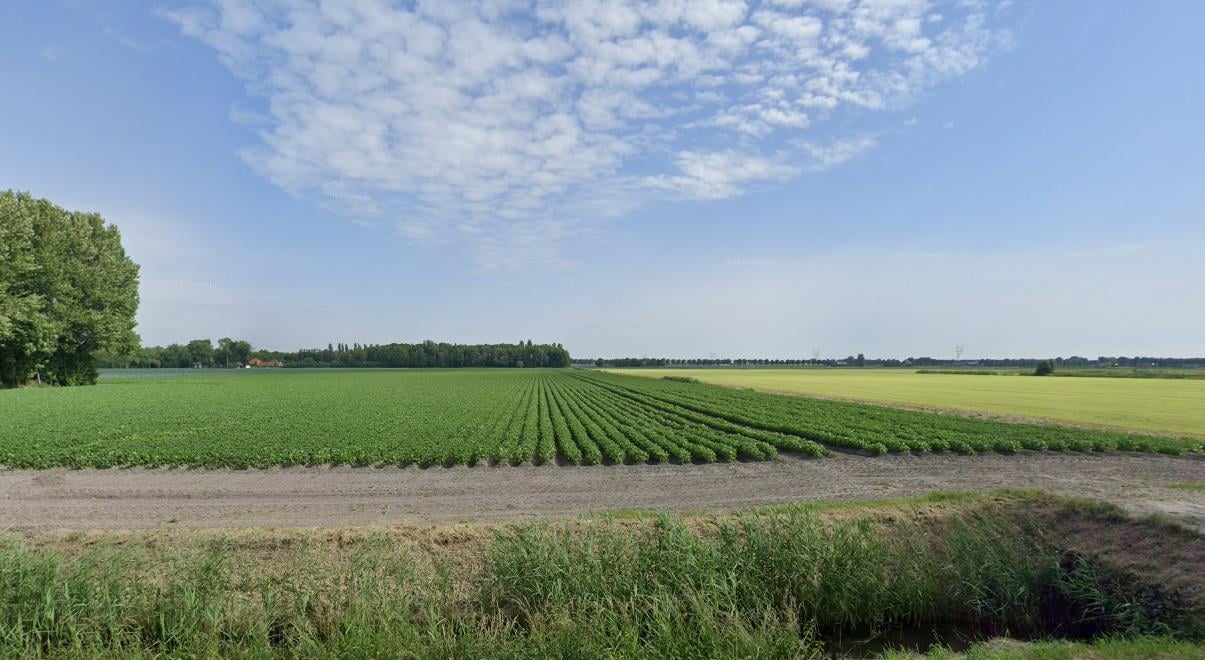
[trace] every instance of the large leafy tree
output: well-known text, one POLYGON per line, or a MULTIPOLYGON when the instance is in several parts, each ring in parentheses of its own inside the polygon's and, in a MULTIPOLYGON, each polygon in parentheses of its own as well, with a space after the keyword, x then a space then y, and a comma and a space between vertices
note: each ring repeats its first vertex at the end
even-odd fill
POLYGON ((214 349, 210 339, 196 339, 189 342, 186 347, 191 360, 191 366, 210 366, 214 360, 214 349))
POLYGON ((232 364, 245 363, 249 359, 252 348, 249 342, 241 340, 235 340, 225 337, 218 340, 218 348, 215 352, 214 357, 215 364, 219 366, 228 367, 232 364))
POLYGON ((252 346, 248 341, 242 340, 237 340, 231 343, 231 351, 232 359, 241 363, 246 363, 250 358, 252 351, 252 346))
POLYGON ((138 267, 126 256, 117 227, 106 224, 99 214, 69 212, 45 200, 33 199, 28 193, 0 192, 0 385, 15 386, 37 379, 60 385, 95 383, 97 374, 92 353, 103 351, 119 354, 135 351, 140 343, 134 330, 138 299, 138 267))

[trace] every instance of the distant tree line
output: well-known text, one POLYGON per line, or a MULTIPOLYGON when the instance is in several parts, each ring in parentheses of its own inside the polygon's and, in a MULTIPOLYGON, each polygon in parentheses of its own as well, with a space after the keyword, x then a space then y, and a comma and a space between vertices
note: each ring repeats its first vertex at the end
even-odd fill
POLYGON ((1039 361, 1034 372, 1034 375, 1041 376, 1047 376, 1053 374, 1057 368, 1057 364, 1055 360, 1051 359, 1044 359, 1046 360, 1039 361))
POLYGON ((575 359, 574 363, 580 365, 591 365, 601 367, 663 367, 728 366, 873 366, 902 366, 903 362, 899 360, 869 360, 861 354, 841 359, 782 359, 760 358, 693 358, 687 359, 665 358, 600 358, 588 360, 575 359))
POLYGON ((216 345, 209 339, 194 339, 185 344, 174 343, 164 346, 143 347, 131 353, 124 354, 107 351, 100 351, 95 354, 96 363, 101 368, 191 368, 198 367, 233 368, 245 365, 254 354, 251 344, 247 341, 228 338, 220 338, 216 345))
POLYGON ((1103 356, 1093 359, 1078 356, 1049 358, 983 359, 954 360, 928 357, 888 358, 866 358, 862 353, 839 359, 706 358, 615 358, 575 359, 573 364, 615 368, 630 367, 691 367, 724 366, 834 367, 845 366, 878 367, 1013 367, 1021 369, 1036 369, 1039 364, 1049 359, 1056 368, 1150 367, 1157 368, 1182 368, 1205 367, 1205 357, 1189 358, 1103 356))
POLYGON ((265 352, 263 359, 282 360, 287 367, 384 367, 388 368, 457 367, 491 367, 514 368, 537 367, 566 367, 570 365, 570 354, 561 344, 534 344, 530 339, 516 344, 455 344, 430 341, 414 344, 395 343, 383 344, 330 344, 324 349, 305 349, 295 352, 265 352))
POLYGON ((302 349, 291 352, 254 349, 249 342, 224 338, 215 345, 208 339, 193 340, 185 344, 145 347, 129 355, 98 353, 96 357, 99 366, 109 368, 146 368, 235 367, 244 365, 252 358, 280 363, 283 367, 331 367, 354 368, 493 367, 514 368, 537 367, 565 367, 570 365, 570 353, 560 344, 535 344, 530 340, 513 344, 487 344, 475 345, 440 343, 428 341, 416 344, 393 343, 387 344, 328 344, 325 349, 302 349))

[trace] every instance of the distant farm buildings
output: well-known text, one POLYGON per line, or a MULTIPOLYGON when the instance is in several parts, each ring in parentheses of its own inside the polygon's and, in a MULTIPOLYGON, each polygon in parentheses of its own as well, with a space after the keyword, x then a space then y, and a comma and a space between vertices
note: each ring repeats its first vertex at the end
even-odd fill
POLYGON ((275 361, 266 361, 253 357, 246 364, 246 368, 274 368, 283 367, 282 363, 275 361))

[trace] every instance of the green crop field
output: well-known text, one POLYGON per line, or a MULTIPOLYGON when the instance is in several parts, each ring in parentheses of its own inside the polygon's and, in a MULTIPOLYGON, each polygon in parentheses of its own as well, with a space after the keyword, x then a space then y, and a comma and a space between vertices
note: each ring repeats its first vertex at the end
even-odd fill
POLYGON ((655 378, 666 376, 688 376, 709 383, 783 393, 810 394, 859 400, 985 412, 1120 429, 1205 437, 1205 380, 1187 379, 1073 377, 1069 378, 938 373, 920 373, 905 369, 783 369, 695 368, 689 369, 634 369, 613 371, 655 378))
POLYGON ((80 388, 32 388, 0 392, 0 465, 15 467, 151 465, 246 466, 335 463, 358 464, 480 464, 561 461, 580 464, 771 459, 781 450, 823 457, 832 446, 872 452, 907 451, 1130 450, 1175 453, 1200 450, 1204 442, 978 420, 871 406, 771 395, 709 386, 573 370, 453 370, 219 371, 157 377, 106 377, 99 386, 80 388))

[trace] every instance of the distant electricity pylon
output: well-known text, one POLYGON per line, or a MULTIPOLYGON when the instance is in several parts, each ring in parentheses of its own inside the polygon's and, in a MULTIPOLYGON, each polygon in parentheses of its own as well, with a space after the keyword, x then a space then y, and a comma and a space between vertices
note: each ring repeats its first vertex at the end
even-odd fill
POLYGON ((818 349, 814 349, 812 352, 812 361, 814 362, 818 362, 819 358, 820 351, 818 349))
POLYGON ((956 357, 956 361, 960 360, 965 348, 963 344, 958 344, 955 349, 956 357))

